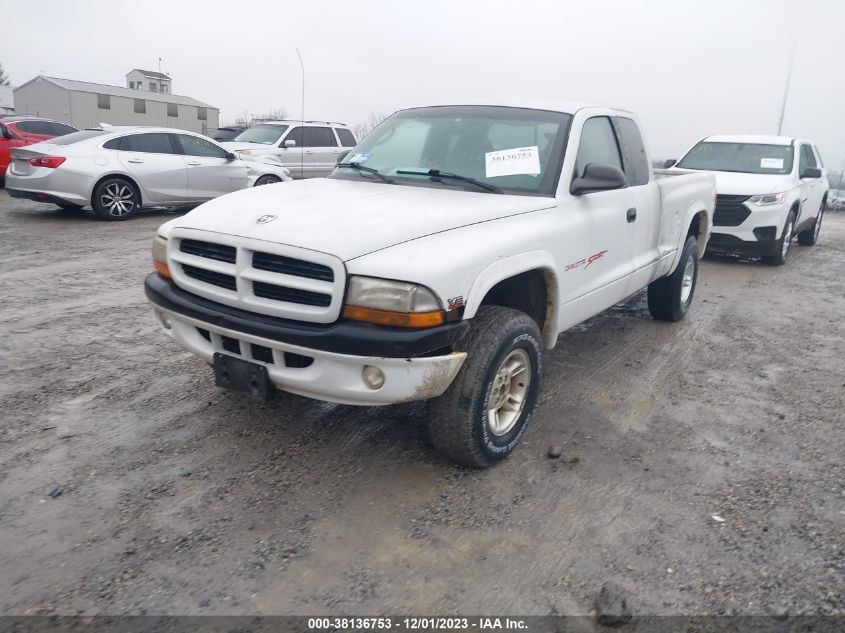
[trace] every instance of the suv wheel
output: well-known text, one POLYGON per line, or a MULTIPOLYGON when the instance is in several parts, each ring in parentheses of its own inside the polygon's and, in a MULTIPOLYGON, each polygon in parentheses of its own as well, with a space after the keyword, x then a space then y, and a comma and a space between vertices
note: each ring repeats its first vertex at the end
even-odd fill
POLYGON ((649 312, 654 319, 672 322, 681 320, 687 313, 692 301, 697 281, 699 264, 698 243, 695 236, 689 236, 684 245, 679 262, 674 272, 670 275, 656 280, 648 286, 647 295, 649 312))
POLYGON ((473 320, 470 332, 455 348, 468 353, 465 364, 447 391, 431 403, 428 424, 429 435, 435 448, 458 463, 474 467, 486 467, 508 456, 520 442, 537 403, 542 373, 542 337, 535 321, 526 314, 513 309, 496 306, 482 306, 473 320))
POLYGON ((822 222, 824 210, 826 205, 826 199, 822 204, 817 214, 812 228, 799 232, 797 238, 798 244, 806 246, 812 246, 817 243, 822 222))
POLYGON ((92 208, 100 218, 113 221, 126 220, 135 214, 140 207, 141 201, 139 193, 132 183, 122 178, 107 178, 96 187, 92 199, 92 208))
POLYGON ((778 242, 779 253, 775 255, 764 256, 761 259, 764 263, 777 266, 782 265, 786 262, 791 245, 793 235, 796 216, 795 212, 791 211, 787 218, 781 238, 778 242))
POLYGON ((281 182, 281 179, 275 176, 271 175, 265 175, 258 178, 254 184, 254 187, 266 185, 281 182))

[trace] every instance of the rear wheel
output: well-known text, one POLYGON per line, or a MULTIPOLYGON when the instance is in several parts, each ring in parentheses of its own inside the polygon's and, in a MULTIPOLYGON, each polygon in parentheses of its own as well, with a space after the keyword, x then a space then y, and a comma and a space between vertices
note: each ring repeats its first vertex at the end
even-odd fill
POLYGON ((542 372, 542 338, 536 323, 531 317, 517 310, 496 306, 482 306, 472 321, 470 333, 455 348, 468 353, 463 367, 448 390, 429 406, 428 430, 432 442, 439 451, 460 464, 479 468, 488 466, 508 456, 520 442, 537 402, 542 372))
POLYGON ((800 245, 808 246, 812 246, 816 244, 818 240, 824 212, 826 205, 826 199, 822 204, 818 212, 813 225, 810 229, 805 230, 798 233, 797 240, 800 245))
POLYGON ((689 235, 683 247, 680 260, 674 272, 670 275, 656 280, 648 286, 647 295, 649 312, 654 319, 673 322, 681 320, 686 314, 692 302, 697 279, 699 265, 698 244, 696 237, 689 235))
POLYGON ((281 182, 281 179, 275 176, 271 175, 266 175, 259 177, 256 181, 254 185, 255 187, 265 185, 281 182))
POLYGON ((794 230, 796 215, 794 211, 791 211, 786 221, 781 238, 778 242, 779 252, 775 255, 762 256, 761 260, 767 264, 777 266, 785 264, 790 250, 794 230))
POLYGON ((115 221, 125 220, 134 215, 140 207, 141 201, 140 195, 133 183, 125 179, 116 177, 107 178, 98 184, 92 197, 92 208, 99 217, 106 220, 115 221))

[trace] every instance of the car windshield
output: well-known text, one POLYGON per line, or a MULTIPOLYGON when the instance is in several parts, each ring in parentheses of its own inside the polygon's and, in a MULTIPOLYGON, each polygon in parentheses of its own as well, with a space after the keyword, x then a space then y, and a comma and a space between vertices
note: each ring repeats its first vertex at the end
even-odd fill
POLYGON ((59 145, 68 145, 99 136, 107 134, 108 132, 104 130, 89 129, 71 133, 48 140, 50 144, 59 145))
POLYGON ((349 167, 339 166, 330 177, 373 181, 373 168, 397 185, 410 185, 525 195, 553 196, 557 184, 568 130, 572 118, 570 114, 541 110, 492 106, 441 106, 406 110, 395 114, 386 120, 362 140, 343 160, 349 167))
POLYGON ((782 145, 702 141, 695 145, 677 165, 677 167, 688 169, 747 173, 752 174, 788 174, 792 171, 794 150, 792 145, 782 145))
POLYGON ((284 125, 274 125, 262 124, 247 129, 242 132, 233 138, 231 142, 246 142, 271 145, 276 143, 290 126, 284 125))

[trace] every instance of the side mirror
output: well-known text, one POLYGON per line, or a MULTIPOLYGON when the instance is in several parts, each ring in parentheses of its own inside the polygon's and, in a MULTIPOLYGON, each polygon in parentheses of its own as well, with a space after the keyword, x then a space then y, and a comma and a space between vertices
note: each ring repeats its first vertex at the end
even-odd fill
POLYGON ((337 157, 336 164, 338 164, 342 163, 347 156, 348 156, 351 151, 351 148, 350 150, 346 150, 339 153, 337 157))
POLYGON ((226 159, 230 161, 237 159, 235 154, 231 152, 227 152, 226 155, 226 159))
POLYGON ((822 177, 822 173, 819 168, 811 167, 807 167, 800 176, 801 179, 818 179, 822 177))
POLYGON ((672 167, 677 163, 677 159, 669 159, 665 161, 664 162, 663 166, 666 170, 672 167))
POLYGON ((627 180, 623 172, 618 167, 608 164, 588 163, 584 170, 583 176, 574 178, 571 183, 570 188, 570 193, 574 195, 582 195, 588 193, 624 188, 628 185, 627 180))
POLYGON ((295 147, 296 145, 296 141, 294 140, 285 140, 283 145, 286 149, 295 147))

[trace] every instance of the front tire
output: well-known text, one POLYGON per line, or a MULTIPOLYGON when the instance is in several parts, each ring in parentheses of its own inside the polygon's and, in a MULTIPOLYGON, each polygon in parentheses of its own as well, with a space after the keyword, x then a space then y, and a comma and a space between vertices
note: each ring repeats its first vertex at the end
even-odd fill
POLYGON ((253 186, 255 187, 260 186, 281 182, 281 179, 275 176, 271 175, 265 175, 258 178, 253 186))
POLYGON ((778 243, 778 253, 775 255, 762 256, 761 260, 766 264, 776 266, 784 265, 787 260, 791 245, 796 217, 796 213, 791 210, 787 218, 782 235, 778 243))
POLYGON ((688 236, 681 253, 681 257, 675 270, 671 275, 656 280, 648 286, 647 295, 649 312, 654 319, 671 322, 675 322, 684 318, 692 302, 697 281, 699 265, 698 243, 695 236, 688 236))
POLYGON ((799 232, 797 238, 798 244, 805 246, 812 246, 816 244, 818 240, 824 212, 827 202, 823 201, 815 219, 812 228, 799 232))
POLYGON ((526 314, 513 309, 496 306, 482 306, 472 321, 470 333, 456 346, 456 350, 468 352, 465 364, 447 391, 430 405, 428 427, 430 439, 437 450, 462 465, 483 468, 507 457, 519 443, 526 429, 537 403, 542 375, 542 339, 537 324, 526 314))
POLYGON ((92 208, 101 219, 112 221, 120 221, 128 219, 136 214, 141 204, 141 197, 134 184, 125 179, 114 177, 105 179, 96 186, 92 198, 92 208))

